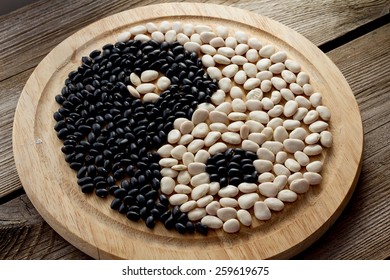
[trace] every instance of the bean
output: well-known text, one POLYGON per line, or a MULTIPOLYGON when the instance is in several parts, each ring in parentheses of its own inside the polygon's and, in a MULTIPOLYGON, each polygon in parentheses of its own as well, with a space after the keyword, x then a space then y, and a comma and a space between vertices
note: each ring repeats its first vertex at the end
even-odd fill
POLYGON ((190 194, 192 189, 188 186, 183 184, 177 184, 174 189, 175 192, 179 194, 190 194))
POLYGON ((175 186, 175 182, 172 178, 168 177, 163 177, 161 180, 161 192, 164 194, 171 195, 174 190, 175 186))
POLYGON ((269 182, 274 182, 272 181, 276 178, 275 177, 272 173, 268 172, 263 172, 265 173, 260 174, 258 178, 258 182, 260 183, 269 182))
POLYGON ((284 206, 284 203, 280 200, 277 198, 266 198, 264 201, 264 202, 270 210, 275 211, 279 211, 283 210, 284 206))
POLYGON ((204 172, 206 168, 206 165, 204 163, 198 162, 193 162, 188 165, 188 172, 192 175, 196 175, 204 172))
POLYGON ((211 195, 207 195, 201 198, 196 201, 197 205, 198 206, 196 207, 203 208, 210 204, 214 199, 215 198, 211 195))
MULTIPOLYGON (((187 134, 192 132, 194 128, 194 123, 192 121, 186 120, 185 121, 184 120, 180 126, 180 134, 181 132, 180 136, 184 134, 187 134)), ((169 140, 169 133, 168 135, 168 142, 169 140)))
POLYGON ((181 205, 186 202, 188 201, 188 196, 185 194, 172 194, 174 195, 170 196, 169 201, 171 205, 181 205))
POLYGON ((191 176, 187 170, 182 170, 184 171, 180 171, 177 176, 177 182, 180 184, 189 184, 191 179, 191 176))
POLYGON ((297 179, 301 179, 303 178, 303 174, 300 172, 296 172, 288 176, 288 183, 291 184, 291 182, 297 179))
POLYGON ((239 231, 240 229, 240 224, 238 220, 236 219, 228 219, 223 225, 223 230, 228 233, 235 233, 239 231))
POLYGON ((259 174, 270 171, 272 170, 273 166, 272 162, 268 160, 262 159, 258 159, 253 162, 253 164, 256 169, 256 170, 259 174))
POLYGON ((222 227, 223 226, 223 222, 217 217, 209 215, 206 215, 201 219, 201 223, 206 226, 213 229, 217 229, 222 227))
POLYGON ((227 143, 231 144, 236 145, 241 143, 241 138, 239 134, 238 133, 230 132, 226 132, 222 134, 222 140, 226 142, 227 143))
POLYGON ((237 219, 245 226, 251 226, 252 222, 252 217, 250 213, 247 210, 241 209, 237 211, 237 219))
POLYGON ((296 193, 290 190, 286 189, 283 190, 282 190, 278 193, 277 197, 280 201, 285 202, 291 202, 289 203, 296 201, 298 196, 297 195, 296 193))
POLYGON ((306 166, 306 170, 309 172, 314 172, 318 173, 321 172, 323 165, 321 161, 314 161, 310 163, 306 166))
POLYGON ((298 151, 302 151, 305 147, 305 145, 303 141, 298 139, 285 139, 283 142, 284 147, 288 153, 294 153, 298 151))
POLYGON ((223 222, 227 222, 225 221, 236 218, 237 214, 237 210, 231 207, 223 207, 225 208, 220 208, 217 210, 217 214, 218 218, 220 218, 223 222))
POLYGON ((170 144, 174 144, 178 142, 180 140, 181 136, 182 135, 180 131, 176 129, 172 130, 168 133, 168 141, 170 144))
POLYGON ((284 165, 289 169, 289 170, 293 172, 297 172, 300 171, 301 167, 299 163, 296 160, 289 158, 285 161, 284 165))
POLYGON ((240 70, 234 75, 234 82, 235 82, 240 85, 243 85, 245 83, 247 79, 247 76, 245 72, 246 71, 240 70))
POLYGON ((329 148, 331 147, 333 143, 333 139, 332 134, 328 131, 322 131, 320 134, 320 143, 325 147, 329 148))
POLYGON ((242 113, 246 112, 246 106, 243 100, 237 98, 232 100, 232 107, 233 111, 238 112, 242 112, 242 113))
POLYGON ((179 172, 170 168, 162 168, 160 172, 162 176, 166 177, 175 178, 178 176, 179 172))
POLYGON ((219 37, 215 37, 217 38, 212 38, 214 39, 210 40, 210 45, 214 47, 215 48, 217 48, 225 46, 225 42, 223 38, 219 37))
POLYGON ((201 149, 202 150, 199 150, 196 154, 194 158, 195 162, 197 162, 204 163, 205 164, 210 157, 210 153, 205 150, 201 149))
POLYGON ((306 144, 312 145, 317 143, 320 139, 321 137, 319 133, 312 133, 308 135, 307 135, 305 139, 306 144))
POLYGON ((290 190, 294 191, 296 193, 301 194, 307 192, 309 188, 309 182, 305 179, 294 179, 290 184, 290 190))
MULTIPOLYGON (((278 124, 274 130, 273 136, 275 141, 281 142, 285 141, 288 137, 289 136, 287 130, 282 126, 278 126, 278 124)), ((273 120, 277 120, 275 117, 273 120)), ((281 122, 283 122, 282 119, 281 122)))
MULTIPOLYGON (((196 208, 188 212, 188 219, 191 221, 196 221, 200 220, 207 215, 206 210, 203 208, 196 208)), ((206 224, 205 224, 205 225, 209 226, 206 224)))
POLYGON ((205 141, 200 139, 196 139, 194 140, 188 145, 187 150, 192 153, 194 154, 203 148, 205 144, 204 142, 205 141))
POLYGON ((238 199, 238 204, 241 209, 249 209, 254 206, 254 204, 258 201, 259 197, 260 196, 256 193, 248 193, 241 195, 238 199))
POLYGON ((307 166, 310 162, 310 160, 308 156, 304 153, 300 151, 296 151, 294 154, 294 156, 297 162, 302 166, 307 166))
POLYGON ((237 207, 238 203, 238 201, 234 198, 221 198, 219 201, 220 205, 223 207, 237 207))
POLYGON ((232 185, 229 185, 219 190, 218 194, 221 198, 224 197, 234 197, 238 194, 239 190, 237 187, 232 185))
POLYGON ((271 217, 271 213, 267 205, 263 201, 259 201, 255 203, 254 208, 254 213, 256 218, 263 221, 265 220, 269 220, 271 217))
MULTIPOLYGON (((209 192, 210 188, 210 184, 206 183, 204 183, 199 185, 198 185, 193 189, 191 193, 191 197, 193 200, 197 200, 202 197, 206 195, 209 192)), ((203 174, 205 174, 204 172, 203 174)), ((197 174, 196 176, 198 176, 197 174)), ((194 178, 193 176, 192 178, 194 178)))
POLYGON ((221 132, 217 131, 212 131, 208 133, 204 140, 205 146, 208 147, 209 147, 216 143, 221 137, 221 132))
POLYGON ((229 63, 231 62, 230 58, 229 58, 225 56, 220 54, 217 54, 213 56, 214 61, 218 64, 225 65, 231 64, 229 63))
POLYGON ((204 44, 205 43, 208 44, 211 40, 217 36, 214 32, 209 31, 205 31, 201 33, 200 34, 200 38, 204 44))
POLYGON ((318 112, 320 117, 325 121, 329 121, 331 116, 331 114, 328 108, 324 106, 320 105, 316 107, 316 111, 318 112))
POLYGON ((190 134, 184 134, 186 135, 182 135, 182 136, 178 142, 179 145, 187 145, 192 142, 192 140, 195 138, 190 134))
MULTIPOLYGON (((209 126, 205 123, 198 123, 193 129, 191 133, 195 138, 202 138, 206 137, 210 130, 209 131, 209 126)), ((212 113, 216 112, 214 111, 210 113, 212 113)), ((211 114, 210 115, 211 118, 211 114)))
POLYGON ((295 120, 302 121, 307 114, 308 113, 308 109, 301 107, 299 107, 296 113, 293 115, 293 119, 295 120))
POLYGON ((322 181, 322 176, 320 174, 313 172, 305 172, 303 175, 303 177, 307 180, 310 185, 317 185, 321 183, 322 181))
POLYGON ((232 63, 238 65, 243 65, 248 62, 247 58, 243 56, 239 55, 236 55, 232 57, 231 60, 232 63))
POLYGON ((226 26, 222 26, 220 25, 216 27, 216 31, 218 35, 219 36, 223 38, 224 39, 226 39, 228 37, 229 31, 227 27, 226 26))
POLYGON ((278 163, 273 166, 273 172, 277 175, 284 175, 289 176, 291 173, 286 167, 281 164, 278 163))
POLYGON ((221 207, 221 206, 218 201, 212 201, 211 203, 207 205, 205 209, 206 209, 207 214, 212 216, 216 216, 217 214, 218 209, 222 208, 221 207))
POLYGON ((323 121, 317 121, 313 122, 313 123, 309 125, 309 130, 312 132, 318 133, 323 131, 327 129, 329 125, 327 125, 329 124, 323 121))

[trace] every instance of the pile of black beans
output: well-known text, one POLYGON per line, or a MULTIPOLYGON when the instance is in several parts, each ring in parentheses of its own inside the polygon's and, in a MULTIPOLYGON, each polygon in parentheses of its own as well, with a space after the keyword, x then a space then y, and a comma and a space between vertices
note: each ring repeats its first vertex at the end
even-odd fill
POLYGON ((254 160, 258 159, 257 155, 253 152, 247 151, 240 149, 230 148, 223 153, 219 153, 209 158, 206 164, 206 172, 209 174, 211 182, 219 182, 221 188, 231 185, 237 186, 242 183, 257 183, 258 174, 253 164, 254 160))
POLYGON ((187 51, 178 42, 172 43, 151 41, 145 42, 130 40, 103 46, 102 50, 93 50, 88 57, 82 57, 82 63, 77 70, 70 72, 61 93, 54 98, 61 107, 54 114, 56 132, 59 139, 63 141, 62 151, 69 166, 77 172, 78 183, 83 193, 94 193, 100 197, 115 196, 110 207, 124 214, 132 221, 143 220, 148 228, 153 228, 158 220, 163 222, 167 229, 175 228, 180 233, 197 231, 207 235, 208 228, 200 223, 194 224, 189 221, 185 213, 181 213, 178 207, 170 208, 168 198, 160 193, 160 175, 159 156, 155 151, 167 141, 167 135, 172 128, 174 120, 181 117, 190 118, 199 103, 210 101, 210 97, 218 88, 216 81, 211 79, 205 72, 202 64, 196 53, 187 51), (159 71, 171 80, 171 86, 161 94, 156 103, 143 102, 129 94, 126 86, 131 84, 129 76, 132 72, 138 75, 149 69, 159 71))

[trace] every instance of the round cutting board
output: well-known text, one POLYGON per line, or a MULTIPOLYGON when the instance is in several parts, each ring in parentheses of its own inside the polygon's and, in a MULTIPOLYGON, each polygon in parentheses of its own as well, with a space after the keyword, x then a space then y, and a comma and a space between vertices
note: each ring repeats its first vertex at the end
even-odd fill
POLYGON ((358 107, 351 90, 341 73, 328 57, 304 37, 279 23, 257 14, 235 8, 208 4, 181 4, 176 3, 149 6, 126 11, 103 19, 90 25, 69 37, 51 51, 37 67, 25 85, 16 110, 13 134, 13 147, 16 166, 27 195, 44 219, 65 239, 84 252, 97 259, 117 258, 130 259, 251 259, 288 258, 308 247, 324 233, 340 214, 352 194, 360 171, 363 142, 362 125, 358 107), (69 168, 60 150, 63 143, 57 138, 53 129, 55 122, 52 115, 58 108, 54 98, 60 91, 69 72, 79 66, 81 57, 109 42, 114 43, 118 34, 134 26, 152 21, 158 23, 164 20, 203 24, 212 26, 223 25, 233 30, 242 30, 250 35, 275 45, 278 49, 285 50, 290 58, 299 62, 305 72, 309 73, 313 87, 323 94, 323 103, 331 109, 332 117, 329 126, 334 138, 334 146, 323 153, 325 161, 322 173, 323 181, 320 186, 312 187, 294 203, 286 206, 284 210, 272 215, 272 219, 266 222, 257 222, 250 228, 243 227, 238 234, 227 234, 221 230, 211 231, 208 236, 197 234, 182 235, 174 231, 169 231, 159 222, 153 230, 148 229, 143 222, 131 222, 123 215, 110 209, 111 198, 104 199, 81 193, 77 185, 74 171, 69 168))

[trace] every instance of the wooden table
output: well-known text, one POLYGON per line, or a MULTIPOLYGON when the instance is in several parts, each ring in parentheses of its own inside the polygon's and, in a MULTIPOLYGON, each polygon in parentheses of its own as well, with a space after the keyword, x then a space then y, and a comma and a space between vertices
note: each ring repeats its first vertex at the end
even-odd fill
MULTIPOLYGON (((234 6, 252 11, 267 16, 292 28, 304 35, 326 53, 340 69, 351 86, 360 108, 364 127, 364 150, 362 171, 358 184, 350 202, 340 217, 318 241, 295 258, 302 259, 390 259, 390 164, 390 91, 390 17, 389 12, 390 4, 388 0, 306 1, 293 0, 287 1, 278 0, 250 1, 217 0, 201 1, 197 1, 234 6)), ((118 0, 112 5, 112 1, 72 0, 67 1, 55 0, 42 0, 0 17, 0 234, 0 259, 89 259, 89 257, 68 243, 52 229, 39 215, 25 194, 17 174, 12 153, 12 127, 15 108, 23 87, 33 70, 45 55, 56 45, 74 32, 103 17, 128 9, 140 6, 170 1, 150 1, 118 0)))

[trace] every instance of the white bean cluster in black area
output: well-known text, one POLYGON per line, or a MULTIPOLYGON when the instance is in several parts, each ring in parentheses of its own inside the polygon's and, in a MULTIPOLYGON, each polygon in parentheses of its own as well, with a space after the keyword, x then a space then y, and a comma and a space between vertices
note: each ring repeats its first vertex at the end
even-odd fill
POLYGON ((158 43, 152 40, 144 43, 136 40, 104 45, 102 50, 93 50, 88 57, 83 57, 81 66, 77 70, 70 72, 61 93, 54 98, 61 106, 53 115, 57 122, 55 126, 58 138, 63 141, 62 151, 71 168, 77 171, 78 183, 83 193, 94 193, 100 197, 106 197, 110 194, 115 195, 110 207, 126 215, 128 219, 135 221, 142 219, 149 228, 153 228, 157 220, 162 221, 167 229, 174 228, 181 233, 197 231, 207 235, 208 228, 200 223, 194 224, 188 220, 187 214, 181 212, 177 206, 170 210, 168 198, 160 193, 160 156, 154 151, 166 142, 168 133, 173 127, 174 120, 183 117, 191 119, 193 113, 199 103, 210 101, 210 97, 218 88, 216 81, 211 79, 205 72, 201 61, 196 53, 187 51, 178 43, 158 43), (156 103, 143 102, 130 95, 127 88, 130 83, 129 75, 134 72, 138 75, 150 69, 159 71, 171 80, 171 86, 161 94, 156 103))

